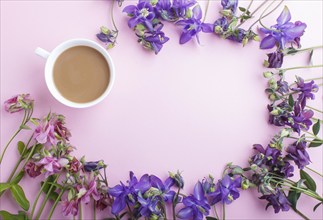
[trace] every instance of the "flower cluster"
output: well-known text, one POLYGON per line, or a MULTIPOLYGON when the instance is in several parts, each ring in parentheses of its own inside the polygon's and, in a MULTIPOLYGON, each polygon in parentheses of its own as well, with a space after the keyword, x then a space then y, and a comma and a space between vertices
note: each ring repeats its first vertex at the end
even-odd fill
POLYGON ((29 94, 19 94, 21 95, 17 95, 5 101, 4 106, 5 111, 12 113, 19 112, 27 109, 31 109, 33 106, 33 102, 34 102, 31 98, 29 94))

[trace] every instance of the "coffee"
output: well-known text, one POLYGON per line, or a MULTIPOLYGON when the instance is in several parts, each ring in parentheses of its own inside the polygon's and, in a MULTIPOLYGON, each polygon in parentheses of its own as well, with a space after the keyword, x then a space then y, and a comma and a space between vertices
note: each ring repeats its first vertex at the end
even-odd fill
POLYGON ((57 59, 54 65, 53 74, 54 82, 57 89, 61 94, 62 96, 71 101, 78 103, 85 103, 93 101, 102 95, 107 88, 110 80, 110 68, 104 56, 99 52, 91 47, 83 46, 75 46, 64 51, 57 59))

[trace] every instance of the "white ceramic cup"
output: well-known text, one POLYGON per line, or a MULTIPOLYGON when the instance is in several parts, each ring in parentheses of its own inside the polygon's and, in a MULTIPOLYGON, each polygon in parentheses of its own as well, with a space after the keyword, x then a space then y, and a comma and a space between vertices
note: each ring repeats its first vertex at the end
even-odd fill
POLYGON ((73 39, 64 42, 57 46, 52 52, 48 52, 40 47, 36 48, 35 53, 40 56, 46 59, 45 72, 45 80, 48 88, 51 93, 57 100, 65 105, 76 108, 84 108, 92 106, 102 101, 110 92, 113 86, 115 78, 115 70, 114 65, 110 56, 106 50, 102 46, 95 42, 87 39, 73 39), (54 82, 53 73, 54 65, 58 57, 66 50, 76 46, 87 46, 93 48, 102 54, 105 58, 109 66, 110 70, 110 80, 108 85, 106 89, 102 95, 96 99, 92 101, 84 103, 79 103, 71 101, 62 96, 58 89, 56 87, 54 82))

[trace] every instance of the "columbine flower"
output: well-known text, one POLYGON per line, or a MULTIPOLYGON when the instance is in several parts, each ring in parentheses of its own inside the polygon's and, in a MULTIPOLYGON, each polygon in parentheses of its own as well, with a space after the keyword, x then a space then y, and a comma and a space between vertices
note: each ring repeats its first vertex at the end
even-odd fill
POLYGON ((291 15, 289 9, 285 6, 284 10, 283 11, 277 19, 277 24, 273 26, 270 27, 270 30, 262 28, 259 30, 268 35, 261 41, 260 48, 263 49, 268 49, 272 48, 276 45, 278 45, 278 48, 283 49, 287 43, 293 43, 299 44, 300 37, 302 36, 306 27, 307 27, 305 23, 298 21, 294 23, 290 22, 291 18, 291 15))
POLYGON ((109 198, 108 197, 104 195, 104 196, 101 197, 96 203, 96 208, 97 208, 102 211, 103 210, 109 206, 110 206, 111 202, 109 198))
POLYGON ((32 108, 34 100, 31 99, 30 94, 19 94, 9 99, 4 102, 4 108, 6 112, 13 113, 18 112, 23 110, 32 108))
POLYGON ((268 58, 268 61, 266 61, 266 67, 271 68, 280 68, 282 66, 284 55, 285 54, 280 51, 278 51, 271 53, 267 54, 268 58))
POLYGON ((175 14, 173 9, 172 8, 170 0, 158 0, 158 1, 155 7, 156 16, 159 18, 162 18, 163 20, 170 21, 175 21, 177 18, 175 14))
POLYGON ((86 204, 90 202, 90 198, 92 197, 95 201, 98 201, 100 199, 100 195, 97 190, 97 185, 96 178, 95 178, 89 182, 87 186, 83 186, 80 190, 80 191, 84 191, 86 192, 81 198, 82 202, 86 203, 86 204))
POLYGON ((214 193, 209 194, 211 199, 211 205, 213 205, 221 201, 223 203, 229 204, 233 202, 232 201, 237 199, 240 195, 238 188, 241 188, 241 182, 242 180, 240 176, 236 178, 235 179, 230 177, 229 175, 225 175, 221 181, 220 179, 217 185, 217 188, 214 193))
POLYGON ((268 145, 266 149, 265 150, 263 146, 259 144, 255 144, 253 147, 258 153, 251 158, 250 160, 251 164, 256 164, 257 166, 266 165, 271 166, 275 164, 278 160, 278 159, 281 155, 281 151, 275 148, 273 148, 269 146, 268 145))
POLYGON ((237 43, 242 43, 245 38, 246 38, 247 34, 247 33, 244 29, 238 28, 239 29, 235 29, 233 33, 232 31, 232 34, 231 34, 226 38, 232 41, 239 42, 237 43))
POLYGON ((79 161, 79 160, 74 157, 69 163, 69 171, 72 173, 77 173, 80 169, 81 165, 79 161))
POLYGON ((202 13, 201 9, 199 5, 196 5, 193 9, 193 13, 192 18, 184 20, 181 20, 175 23, 178 25, 184 26, 183 27, 183 32, 180 37, 180 44, 184 44, 190 40, 192 39, 192 37, 196 36, 198 42, 199 42, 198 33, 205 30, 205 32, 208 32, 210 27, 208 26, 210 25, 202 23, 201 19, 202 17, 202 13))
POLYGON ((315 97, 313 93, 318 91, 318 87, 313 80, 307 83, 304 82, 304 79, 300 78, 302 77, 297 77, 297 81, 296 82, 297 86, 296 88, 292 88, 292 90, 300 93, 298 99, 298 100, 301 104, 301 106, 303 109, 306 105, 306 99, 312 99, 312 101, 315 97))
POLYGON ((89 162, 84 162, 84 165, 83 165, 85 172, 97 171, 98 170, 102 169, 105 165, 103 161, 104 160, 99 160, 101 161, 89 162))
POLYGON ((54 157, 48 156, 45 157, 39 161, 35 163, 37 166, 41 165, 46 172, 45 173, 45 178, 56 173, 59 173, 62 169, 62 168, 68 164, 68 160, 66 158, 62 158, 58 159, 54 157))
POLYGON ((108 50, 109 49, 115 46, 118 33, 119 32, 115 30, 111 30, 103 26, 99 29, 102 31, 96 35, 99 40, 107 45, 108 50))
POLYGON ((196 4, 196 0, 173 0, 173 8, 175 11, 177 17, 179 17, 186 18, 190 7, 196 4))
POLYGON ((165 36, 164 32, 160 31, 163 26, 161 25, 157 30, 153 32, 149 32, 139 39, 139 42, 143 44, 143 46, 147 49, 153 50, 157 56, 158 52, 159 53, 162 48, 164 43, 166 43, 169 39, 169 38, 165 36))
POLYGON ((177 213, 177 217, 181 219, 185 219, 192 218, 196 220, 202 220, 204 215, 205 216, 209 215, 210 206, 208 203, 204 193, 203 187, 200 181, 195 185, 194 190, 194 194, 186 197, 183 199, 183 203, 185 206, 185 208, 183 208, 177 213))
POLYGON ((233 14, 235 14, 238 4, 238 0, 221 0, 221 4, 224 10, 228 10, 232 11, 233 14))
POLYGON ((272 194, 268 195, 264 195, 259 199, 266 199, 268 202, 267 209, 269 206, 273 206, 275 213, 277 213, 281 210, 284 211, 288 211, 290 206, 288 201, 285 195, 277 188, 276 187, 276 191, 272 194))
POLYGON ((175 174, 171 172, 169 172, 169 174, 170 178, 174 180, 175 185, 179 188, 183 189, 184 185, 184 181, 183 177, 182 177, 180 172, 178 172, 175 174))
POLYGON ((125 12, 131 17, 128 22, 128 26, 131 28, 133 28, 138 24, 142 24, 146 26, 146 29, 147 27, 149 31, 153 31, 153 26, 152 21, 155 17, 155 15, 154 10, 152 6, 149 2, 144 0, 140 0, 137 6, 133 5, 126 6, 123 10, 123 12, 125 12))
POLYGON ((267 107, 270 113, 271 113, 269 117, 269 123, 278 126, 283 126, 289 123, 288 122, 289 117, 291 117, 290 108, 289 104, 285 101, 282 102, 276 106, 272 105, 268 105, 267 107))
POLYGON ((295 142, 287 148, 288 155, 287 156, 295 162, 299 169, 304 169, 304 167, 310 163, 310 159, 309 155, 306 150, 306 146, 307 144, 304 140, 300 140, 300 141, 295 142))
POLYGON ((173 180, 171 177, 167 178, 165 182, 163 184, 162 181, 156 176, 152 175, 148 178, 150 178, 150 182, 152 187, 151 189, 158 189, 157 195, 158 194, 162 197, 165 202, 172 202, 175 195, 175 192, 169 189, 175 184, 174 178, 173 180))
POLYGON ((73 214, 71 215, 76 216, 78 214, 79 200, 75 199, 74 199, 70 201, 67 200, 63 201, 62 202, 62 212, 64 216, 68 216, 69 214, 73 214))
POLYGON ((301 130, 308 130, 312 124, 311 118, 313 117, 314 113, 312 110, 303 110, 299 102, 295 102, 294 107, 294 111, 293 115, 289 120, 287 124, 291 126, 292 129, 296 132, 300 133, 301 130))
POLYGON ((140 215, 144 217, 151 217, 152 215, 158 217, 156 218, 161 217, 161 207, 160 209, 159 204, 161 201, 160 202, 159 197, 152 197, 144 198, 140 192, 137 198, 140 205, 139 210, 140 215))
POLYGON ((30 161, 29 161, 24 168, 25 171, 30 177, 34 178, 40 175, 41 173, 42 166, 37 166, 34 162, 30 161))

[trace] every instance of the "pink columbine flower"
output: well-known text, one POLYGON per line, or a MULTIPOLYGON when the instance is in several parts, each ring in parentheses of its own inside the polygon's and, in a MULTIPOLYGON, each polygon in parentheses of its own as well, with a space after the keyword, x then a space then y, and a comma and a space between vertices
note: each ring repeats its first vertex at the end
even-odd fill
POLYGON ((45 119, 42 121, 41 121, 35 130, 34 135, 35 140, 39 143, 48 146, 48 145, 52 145, 56 146, 57 142, 54 131, 54 127, 50 122, 45 119))
POLYGON ((94 180, 91 180, 87 187, 87 189, 84 187, 79 190, 82 191, 87 191, 84 194, 81 198, 82 202, 86 203, 86 204, 90 202, 90 197, 92 196, 93 199, 97 201, 100 199, 100 195, 97 190, 97 185, 96 178, 92 179, 94 180))
POLYGON ((34 178, 40 175, 41 173, 42 166, 37 166, 34 162, 30 161, 26 164, 26 165, 24 169, 25 169, 25 171, 30 177, 34 178))
POLYGON ((64 216, 68 216, 69 214, 73 214, 71 215, 76 216, 78 213, 78 208, 79 200, 75 199, 74 199, 70 201, 64 200, 66 201, 62 201, 62 211, 64 216))
POLYGON ((58 159, 53 157, 48 156, 46 157, 45 157, 36 163, 36 165, 43 165, 43 167, 46 171, 45 174, 45 178, 56 173, 59 173, 62 169, 62 168, 68 164, 68 160, 66 158, 62 158, 58 159))
POLYGON ((4 107, 6 112, 13 113, 21 111, 25 109, 27 109, 31 108, 33 104, 33 100, 31 99, 30 94, 20 94, 11 98, 4 102, 4 107))

